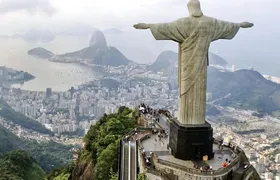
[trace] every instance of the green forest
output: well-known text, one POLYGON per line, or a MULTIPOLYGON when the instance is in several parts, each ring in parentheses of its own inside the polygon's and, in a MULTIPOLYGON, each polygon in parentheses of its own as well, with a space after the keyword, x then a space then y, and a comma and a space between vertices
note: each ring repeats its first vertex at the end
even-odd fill
POLYGON ((0 180, 43 180, 46 175, 42 168, 39 165, 39 164, 36 160, 31 157, 31 155, 26 152, 21 150, 16 150, 18 151, 13 151, 8 153, 3 157, 0 160, 0 180))
MULTIPOLYGON (((4 127, 0 126, 0 138, 1 142, 0 151, 0 157, 2 157, 0 167, 1 173, 1 177, 11 180, 33 180, 29 177, 34 173, 39 175, 37 176, 33 176, 40 180, 43 173, 46 178, 52 180, 81 179, 93 179, 102 180, 117 179, 119 146, 121 138, 127 133, 136 127, 136 121, 137 111, 134 111, 126 107, 120 107, 117 113, 107 115, 106 114, 100 119, 96 125, 92 126, 84 138, 85 145, 83 149, 79 152, 79 156, 76 162, 72 162, 72 154, 71 150, 72 146, 67 146, 52 142, 43 142, 39 143, 34 141, 27 140, 23 140, 17 137, 4 127), (45 172, 49 173, 46 177, 45 172)), ((15 113, 5 102, 2 102, 1 111, 5 116, 7 118, 15 120, 18 118, 25 118, 25 116, 18 114, 15 116, 5 112, 15 113)), ((36 126, 36 121, 28 119, 20 124, 31 122, 35 124, 34 128, 40 132, 40 126, 36 126)))
POLYGON ((70 152, 72 146, 66 146, 52 141, 48 142, 42 142, 40 143, 35 141, 27 140, 23 140, 19 138, 2 126, 0 124, 0 157, 3 156, 10 151, 17 150, 24 150, 30 154, 38 163, 42 168, 47 173, 56 168, 60 166, 71 162, 72 160, 72 152, 70 152))
POLYGON ((84 139, 85 143, 84 149, 80 150, 79 156, 77 162, 73 165, 60 168, 53 171, 46 178, 50 180, 55 179, 61 180, 72 179, 84 179, 107 180, 112 180, 117 179, 119 146, 121 138, 127 133, 132 130, 136 127, 136 123, 137 111, 134 111, 126 107, 120 107, 117 113, 108 115, 106 114, 100 119, 96 125, 92 126, 86 135, 84 139))

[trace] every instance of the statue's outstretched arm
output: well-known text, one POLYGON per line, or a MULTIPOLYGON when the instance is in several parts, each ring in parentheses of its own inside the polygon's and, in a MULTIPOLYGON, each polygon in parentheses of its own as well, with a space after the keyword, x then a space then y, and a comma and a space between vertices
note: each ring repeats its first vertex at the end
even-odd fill
POLYGON ((141 23, 139 23, 132 26, 136 29, 149 29, 151 24, 141 23))
POLYGON ((245 22, 241 22, 243 23, 239 23, 239 26, 242 28, 250 28, 254 26, 254 24, 253 23, 245 22))

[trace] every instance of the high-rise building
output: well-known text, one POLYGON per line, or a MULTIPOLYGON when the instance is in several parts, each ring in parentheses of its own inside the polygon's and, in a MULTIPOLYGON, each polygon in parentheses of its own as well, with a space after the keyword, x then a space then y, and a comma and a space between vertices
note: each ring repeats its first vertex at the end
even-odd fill
POLYGON ((46 98, 48 98, 52 96, 52 89, 51 88, 47 88, 46 91, 46 98))
POLYGON ((280 163, 280 153, 275 156, 275 161, 276 163, 280 163))
POLYGON ((75 91, 74 87, 71 87, 70 92, 71 100, 73 97, 73 95, 75 91))

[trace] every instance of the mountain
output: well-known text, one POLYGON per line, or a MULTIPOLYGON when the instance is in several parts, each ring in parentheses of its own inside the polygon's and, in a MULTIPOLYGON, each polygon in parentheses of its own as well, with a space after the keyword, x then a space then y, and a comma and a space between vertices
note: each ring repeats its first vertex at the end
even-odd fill
MULTIPOLYGON (((207 91, 212 94, 214 100, 220 99, 214 103, 222 106, 231 106, 246 109, 255 110, 261 114, 268 114, 280 117, 280 85, 265 79, 259 72, 245 69, 233 72, 223 72, 214 67, 208 66, 207 91)), ((170 51, 165 51, 160 54, 155 62, 150 66, 150 70, 157 72, 159 71, 166 72, 166 71, 171 72, 172 76, 177 77, 177 71, 171 71, 170 67, 175 67, 177 64, 177 53, 170 51)), ((209 52, 210 64, 215 65, 226 67, 228 63, 222 58, 212 53, 209 52)), ((211 107, 208 114, 218 114, 219 112, 211 106, 208 107, 211 107)))
POLYGON ((31 119, 24 115, 12 109, 4 100, 0 99, 0 116, 4 118, 5 120, 9 122, 14 122, 12 123, 20 125, 23 127, 40 133, 53 135, 53 133, 38 122, 32 119, 31 119))
POLYGON ((29 41, 40 41, 44 43, 49 42, 55 39, 55 36, 51 31, 47 30, 36 29, 32 29, 30 30, 24 34, 24 40, 29 41))
POLYGON ((28 51, 28 54, 32 56, 38 57, 44 59, 48 59, 54 56, 55 55, 51 52, 41 47, 37 47, 37 48, 32 49, 28 51))
POLYGON ((101 65, 117 66, 126 65, 130 63, 131 61, 126 58, 117 48, 111 46, 107 46, 107 44, 106 39, 104 35, 100 30, 96 29, 94 29, 89 43, 89 47, 87 47, 77 51, 63 54, 57 56, 51 52, 43 48, 39 47, 29 50, 27 54, 45 59, 49 59, 50 58, 55 57, 55 61, 63 62, 66 60, 64 59, 70 60, 74 59, 73 60, 72 62, 76 61, 80 59, 85 60, 92 64, 101 65))
MULTIPOLYGON (((155 62, 150 66, 150 70, 154 72, 158 72, 161 71, 166 72, 171 66, 173 67, 177 65, 178 63, 178 53, 176 53, 172 51, 163 51, 157 58, 155 62)), ((228 65, 227 61, 222 58, 219 56, 213 53, 209 52, 209 64, 223 66, 221 67, 225 67, 228 65)))
POLYGON ((103 33, 106 34, 115 34, 113 35, 121 34, 124 32, 116 28, 110 28, 108 29, 103 30, 103 33))
POLYGON ((107 44, 106 39, 103 33, 99 30, 95 30, 92 34, 89 44, 89 47, 94 46, 98 47, 103 48, 107 47, 107 44))
POLYGON ((209 52, 209 64, 218 65, 224 67, 228 66, 228 62, 224 59, 217 55, 211 52, 209 52))
POLYGON ((7 152, 12 150, 19 149, 19 148, 23 143, 20 139, 4 127, 1 124, 0 126, 0 157, 7 152))
POLYGON ((90 46, 81 50, 57 56, 60 58, 69 59, 73 58, 77 59, 81 58, 82 59, 86 59, 97 65, 107 65, 114 66, 127 65, 130 61, 116 48, 111 46, 107 46, 106 38, 105 37, 101 31, 97 30, 92 34, 92 36, 89 45, 90 46))
POLYGON ((150 66, 150 70, 154 71, 152 72, 166 71, 170 66, 174 66, 177 65, 178 55, 179 54, 172 51, 164 51, 159 55, 154 63, 150 66))
POLYGON ((27 152, 19 150, 15 151, 10 152, 0 159, 0 180, 43 180, 46 175, 45 173, 39 165, 36 160, 33 159, 27 152))
POLYGON ((222 98, 215 103, 224 106, 228 106, 239 107, 245 109, 251 109, 256 110, 262 113, 272 114, 278 116, 280 115, 280 85, 265 79, 259 72, 251 70, 240 70, 233 72, 222 72, 217 69, 213 67, 208 67, 208 74, 207 91, 212 93, 213 99, 222 98))

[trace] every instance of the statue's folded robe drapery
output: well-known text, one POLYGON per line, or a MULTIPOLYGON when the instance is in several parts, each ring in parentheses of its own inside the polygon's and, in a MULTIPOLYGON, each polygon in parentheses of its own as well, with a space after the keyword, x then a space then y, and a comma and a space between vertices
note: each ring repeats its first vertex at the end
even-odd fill
POLYGON ((205 124, 205 113, 206 91, 207 65, 209 47, 211 42, 220 39, 232 39, 237 33, 240 27, 239 24, 219 20, 206 16, 202 16, 200 17, 191 17, 181 18, 173 22, 169 23, 151 24, 150 27, 152 33, 156 40, 172 40, 179 43, 178 76, 179 92, 180 98, 178 120, 183 124, 205 124))

